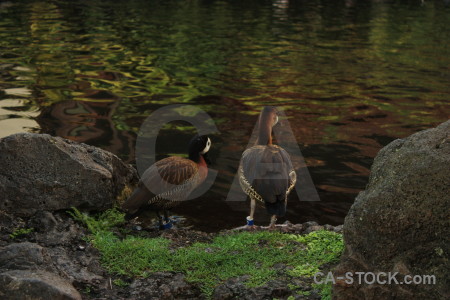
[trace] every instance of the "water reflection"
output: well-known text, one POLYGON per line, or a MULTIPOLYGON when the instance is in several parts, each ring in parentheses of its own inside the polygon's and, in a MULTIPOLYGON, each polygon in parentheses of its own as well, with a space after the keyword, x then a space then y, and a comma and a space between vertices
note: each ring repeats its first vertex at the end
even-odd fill
MULTIPOLYGON (((34 131, 38 126, 37 122, 32 119, 39 114, 38 112, 32 111, 24 111, 22 101, 24 101, 20 99, 7 98, 0 101, 0 138, 6 136, 20 132, 24 132, 24 129, 30 131, 34 131)), ((7 94, 14 90, 15 93, 20 92, 19 94, 23 95, 26 92, 23 90, 15 89, 8 89, 10 90, 6 90, 7 94)))
POLYGON ((134 151, 135 135, 126 131, 119 130, 114 124, 113 117, 116 112, 118 106, 117 102, 91 102, 67 100, 59 102, 47 107, 43 107, 36 120, 43 132, 84 143, 95 145, 116 154, 120 154, 126 151, 127 155, 123 158, 134 156, 134 151))
MULTIPOLYGON (((326 1, 150 1, 136 0, 110 2, 96 1, 87 2, 43 1, 9 2, 0 6, 0 136, 23 130, 48 133, 99 146, 120 156, 128 162, 133 162, 135 137, 141 123, 152 112, 165 104, 184 103, 198 105, 213 117, 222 135, 214 136, 215 144, 211 155, 220 173, 213 189, 198 200, 187 203, 179 209, 198 227, 205 223, 203 219, 206 214, 209 228, 229 227, 241 224, 248 208, 246 203, 224 203, 239 161, 256 121, 256 117, 263 105, 277 105, 284 109, 322 200, 319 204, 299 202, 294 195, 290 200, 288 217, 293 221, 317 220, 321 222, 341 223, 354 197, 366 184, 372 160, 381 147, 394 139, 448 120, 450 91, 450 57, 448 24, 450 9, 443 1, 326 1), (220 210, 225 217, 219 220, 213 216, 220 210)), ((194 132, 184 124, 171 124, 158 138, 158 151, 161 155, 184 153, 183 146, 173 141, 187 140, 194 132)))

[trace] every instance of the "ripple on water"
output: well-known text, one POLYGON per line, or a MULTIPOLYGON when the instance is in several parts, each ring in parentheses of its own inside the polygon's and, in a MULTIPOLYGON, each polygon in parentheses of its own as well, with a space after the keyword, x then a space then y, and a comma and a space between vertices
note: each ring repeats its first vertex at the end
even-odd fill
MULTIPOLYGON (((163 105, 178 103, 194 104, 207 111, 214 119, 221 133, 213 137, 214 145, 211 156, 219 173, 216 184, 208 194, 180 208, 180 212, 189 216, 195 226, 200 227, 206 217, 212 230, 240 225, 248 210, 248 203, 224 203, 239 162, 240 155, 247 145, 259 112, 264 105, 275 105, 284 109, 321 199, 320 203, 299 202, 295 195, 290 198, 288 217, 294 222, 313 221, 341 223, 357 192, 365 187, 371 162, 380 148, 393 140, 447 120, 449 116, 450 32, 447 28, 450 8, 437 1, 425 4, 377 1, 362 5, 359 1, 307 1, 273 2, 241 1, 176 1, 67 2, 41 1, 0 3, 0 135, 23 131, 44 132, 95 145, 115 153, 129 162, 133 162, 136 135, 144 118, 163 105), (214 218, 218 210, 224 213, 221 219, 214 218)), ((182 122, 167 126, 158 138, 159 155, 184 153, 183 140, 188 140, 195 130, 182 122)), ((264 221, 264 211, 259 211, 260 221, 264 221)))

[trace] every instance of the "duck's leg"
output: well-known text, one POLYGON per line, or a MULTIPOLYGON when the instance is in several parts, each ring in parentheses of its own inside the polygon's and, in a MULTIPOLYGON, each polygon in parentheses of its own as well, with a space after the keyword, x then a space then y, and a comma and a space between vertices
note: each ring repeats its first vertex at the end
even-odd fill
POLYGON ((168 229, 172 228, 172 224, 173 225, 171 220, 169 219, 167 210, 165 209, 163 209, 164 217, 164 222, 165 220, 163 227, 164 229, 168 229))
POLYGON ((247 226, 251 228, 255 228, 254 221, 253 216, 254 218, 254 214, 256 202, 255 199, 251 198, 250 213, 250 214, 247 218, 247 226))
POLYGON ((168 213, 166 209, 164 209, 163 212, 164 214, 164 218, 165 222, 169 222, 170 220, 168 216, 168 213))
POLYGON ((165 228, 164 227, 162 216, 160 214, 159 210, 156 210, 155 212, 158 219, 159 226, 159 230, 160 228, 161 230, 165 228))

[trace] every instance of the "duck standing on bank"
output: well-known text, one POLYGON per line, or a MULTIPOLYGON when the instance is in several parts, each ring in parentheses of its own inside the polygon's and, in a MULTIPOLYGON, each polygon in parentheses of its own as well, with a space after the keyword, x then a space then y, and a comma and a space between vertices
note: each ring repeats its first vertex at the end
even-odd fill
POLYGON ((191 139, 188 150, 189 158, 184 158, 173 156, 165 158, 153 164, 145 171, 140 180, 137 187, 129 198, 123 203, 122 208, 126 213, 126 218, 130 219, 138 215, 142 211, 146 209, 154 210, 158 218, 160 229, 168 229, 172 227, 172 221, 169 219, 167 210, 171 209, 185 200, 192 191, 203 183, 207 176, 208 172, 207 163, 208 161, 207 154, 211 146, 211 141, 209 137, 205 135, 201 136, 197 135, 191 139), (161 209, 164 214, 164 221, 160 214, 161 209))
POLYGON ((239 181, 242 189, 250 198, 251 203, 250 214, 247 218, 247 226, 254 226, 253 220, 256 201, 263 202, 267 211, 271 216, 271 219, 269 228, 274 228, 277 218, 285 215, 288 195, 294 187, 296 182, 296 174, 289 155, 283 148, 272 144, 272 128, 278 121, 277 111, 275 107, 265 106, 260 114, 258 123, 259 129, 259 133, 256 145, 244 151, 240 162, 239 171, 239 181))

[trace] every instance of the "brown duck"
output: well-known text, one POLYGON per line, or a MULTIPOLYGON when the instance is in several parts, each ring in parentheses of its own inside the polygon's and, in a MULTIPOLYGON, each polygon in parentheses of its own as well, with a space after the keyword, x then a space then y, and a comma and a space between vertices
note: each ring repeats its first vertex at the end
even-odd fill
POLYGON ((254 226, 253 220, 256 201, 263 203, 267 211, 271 216, 270 228, 274 227, 278 216, 284 216, 286 212, 287 198, 296 183, 296 174, 289 155, 283 148, 272 144, 272 128, 278 121, 278 117, 276 108, 267 106, 262 111, 259 117, 259 133, 256 145, 248 149, 243 153, 238 171, 240 184, 244 192, 249 196, 251 201, 250 214, 247 218, 247 226, 254 226))
POLYGON ((172 227, 172 221, 169 219, 167 211, 179 204, 197 187, 203 183, 207 176, 208 172, 207 164, 208 160, 207 155, 211 145, 211 141, 207 135, 201 136, 197 135, 189 142, 189 159, 185 158, 174 156, 163 159, 150 166, 143 174, 137 188, 129 198, 123 203, 122 208, 127 214, 125 218, 130 219, 140 214, 142 210, 147 209, 154 210, 158 218, 160 229, 168 229, 172 227), (160 214, 161 209, 164 214, 164 221, 160 214))

